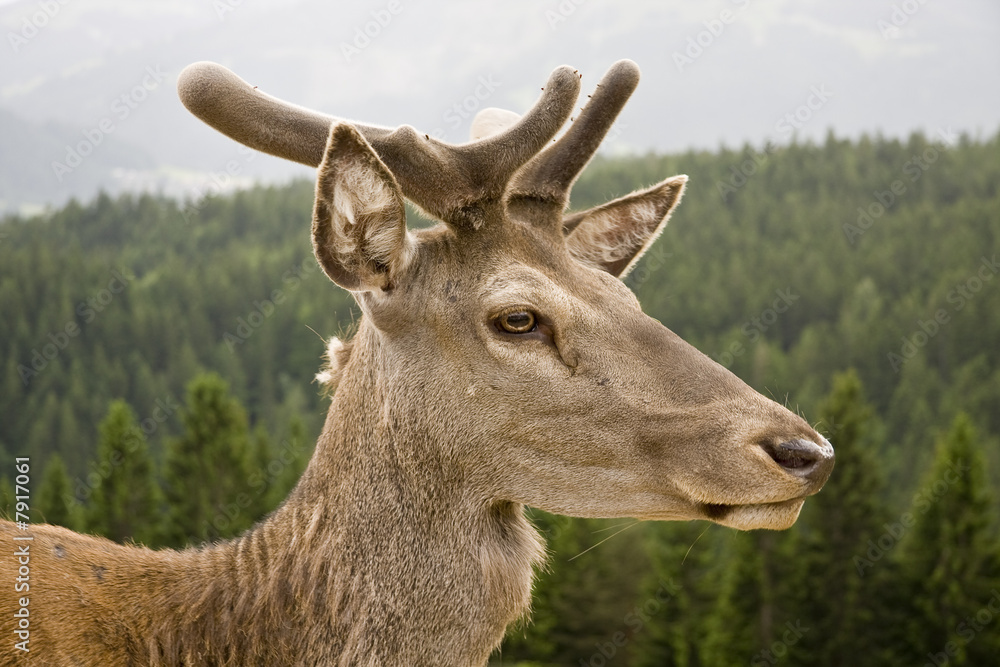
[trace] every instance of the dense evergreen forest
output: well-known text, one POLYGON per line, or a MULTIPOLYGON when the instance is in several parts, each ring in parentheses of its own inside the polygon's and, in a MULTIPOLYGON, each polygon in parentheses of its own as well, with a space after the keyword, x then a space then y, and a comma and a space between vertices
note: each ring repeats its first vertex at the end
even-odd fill
MULTIPOLYGON (((670 155, 595 160, 574 189, 573 207, 581 209, 681 172, 691 176, 687 194, 667 230, 627 279, 649 313, 765 394, 797 409, 835 444, 838 460, 832 478, 790 531, 741 533, 702 522, 663 524, 569 519, 529 510, 553 550, 549 568, 538 577, 532 621, 513 628, 494 663, 545 665, 993 665, 1000 654, 1000 533, 997 522, 1000 438, 1000 135, 980 140, 941 132, 898 140, 867 138, 670 155)), ((349 294, 332 285, 317 267, 308 244, 313 185, 302 182, 182 203, 149 195, 71 204, 41 217, 0 221, 0 450, 0 506, 9 504, 14 456, 29 456, 34 475, 33 518, 154 546, 174 546, 235 535, 274 507, 294 484, 323 422, 326 402, 314 380, 327 335, 349 335, 356 314, 349 294)))

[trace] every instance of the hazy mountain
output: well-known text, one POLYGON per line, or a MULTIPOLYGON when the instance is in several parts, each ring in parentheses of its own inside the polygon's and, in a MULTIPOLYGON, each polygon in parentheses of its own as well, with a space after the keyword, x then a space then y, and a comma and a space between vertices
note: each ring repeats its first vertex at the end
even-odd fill
POLYGON ((0 108, 0 146, 4 147, 0 161, 0 210, 20 206, 31 212, 32 204, 59 203, 73 196, 79 199, 88 199, 99 189, 115 192, 130 189, 134 184, 129 176, 140 173, 148 173, 155 169, 157 162, 145 149, 112 136, 103 137, 91 155, 73 157, 74 151, 67 151, 66 146, 78 143, 82 136, 78 129, 70 125, 49 120, 41 124, 30 123, 6 110, 0 108), (52 164, 23 157, 35 155, 53 156, 52 164), (59 184, 58 191, 53 189, 52 182, 59 184))
POLYGON ((0 181, 8 206, 62 201, 72 194, 86 196, 98 187, 198 192, 213 183, 279 179, 310 170, 245 153, 192 118, 178 102, 174 88, 178 72, 191 61, 215 59, 275 96, 343 116, 388 124, 408 123, 456 142, 464 140, 472 113, 483 105, 527 109, 552 67, 567 62, 582 70, 586 90, 617 58, 630 57, 641 65, 644 79, 604 150, 614 152, 703 148, 734 144, 821 137, 830 127, 843 136, 873 131, 902 136, 919 127, 932 132, 939 127, 990 134, 1000 126, 1000 6, 991 0, 959 0, 949 3, 847 1, 839 3, 745 0, 690 3, 656 1, 569 0, 450 3, 439 0, 380 0, 355 3, 308 0, 146 0, 140 4, 117 0, 0 0, 0 23, 7 41, 0 70, 0 181), (72 149, 100 135, 105 139, 61 181, 52 162, 64 162, 72 149))

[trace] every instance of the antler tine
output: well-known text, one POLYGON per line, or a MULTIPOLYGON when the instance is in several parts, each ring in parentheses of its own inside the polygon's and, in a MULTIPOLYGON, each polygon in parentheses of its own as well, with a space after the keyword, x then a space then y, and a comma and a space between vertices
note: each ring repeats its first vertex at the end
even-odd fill
POLYGON ((580 76, 577 71, 567 66, 560 66, 552 72, 540 98, 533 107, 518 120, 502 131, 479 140, 456 147, 459 151, 467 155, 466 159, 490 172, 489 180, 501 186, 500 194, 514 173, 546 147, 547 143, 552 139, 570 116, 580 92, 580 76))
POLYGON ((551 140, 569 117, 579 93, 579 75, 571 68, 563 66, 553 71, 537 102, 520 120, 501 132, 477 141, 459 145, 448 144, 418 132, 408 124, 369 140, 372 146, 390 169, 408 198, 431 214, 456 226, 478 228, 483 222, 482 213, 474 204, 491 200, 499 201, 514 174, 551 140))
POLYGON ((559 205, 560 211, 565 207, 572 184, 594 154, 615 120, 639 82, 639 68, 632 60, 620 60, 612 65, 601 81, 583 110, 563 136, 527 164, 515 177, 509 192, 510 197, 523 196, 553 201, 559 205))
MULTIPOLYGON (((499 199, 513 174, 542 149, 569 117, 579 92, 579 74, 565 65, 553 71, 537 103, 516 123, 503 132, 473 143, 456 146, 419 133, 409 125, 392 129, 348 121, 360 131, 399 182, 405 196, 433 215, 460 226, 470 214, 474 228, 480 224, 478 215, 467 210, 474 202, 492 198, 499 199)), ((222 65, 201 61, 185 68, 178 78, 178 91, 184 105, 197 117, 224 134, 249 147, 280 157, 312 166, 321 164, 332 124, 344 121, 288 103, 258 91, 222 65)))
MULTIPOLYGON (((248 147, 279 157, 315 167, 321 163, 331 126, 339 119, 288 103, 259 91, 225 67, 216 63, 204 61, 191 64, 180 73, 177 84, 179 95, 187 110, 213 128, 248 147)), ((369 141, 389 133, 389 129, 353 123, 369 141)))

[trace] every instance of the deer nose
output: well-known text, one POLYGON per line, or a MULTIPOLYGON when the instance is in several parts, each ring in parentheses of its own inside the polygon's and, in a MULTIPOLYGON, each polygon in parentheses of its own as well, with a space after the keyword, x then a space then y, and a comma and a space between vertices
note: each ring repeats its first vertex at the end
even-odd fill
POLYGON ((818 444, 809 440, 797 439, 777 444, 766 443, 761 446, 772 459, 786 471, 794 475, 819 484, 824 483, 829 476, 834 466, 835 457, 833 448, 827 440, 821 437, 822 444, 818 444))

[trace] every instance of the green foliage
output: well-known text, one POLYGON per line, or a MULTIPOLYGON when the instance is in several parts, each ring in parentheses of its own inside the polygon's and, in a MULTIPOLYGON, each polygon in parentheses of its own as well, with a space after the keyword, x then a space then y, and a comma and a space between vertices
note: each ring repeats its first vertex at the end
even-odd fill
POLYGON ((878 561, 869 561, 869 541, 882 540, 889 517, 880 499, 884 496, 882 468, 878 452, 881 433, 872 409, 865 401, 860 379, 854 368, 834 376, 831 392, 820 406, 818 428, 835 444, 837 459, 835 471, 820 494, 807 502, 797 531, 791 535, 794 540, 789 576, 785 577, 789 592, 787 620, 811 628, 789 648, 790 659, 797 664, 822 665, 849 665, 856 655, 872 655, 881 646, 880 607, 887 571, 878 561))
POLYGON ((641 548, 641 536, 634 521, 602 521, 556 516, 532 509, 533 519, 546 538, 551 554, 547 567, 538 574, 534 588, 532 617, 529 625, 516 625, 510 629, 502 653, 504 661, 536 660, 544 664, 562 665, 616 657, 620 661, 625 654, 633 632, 636 598, 647 563, 641 548))
POLYGON ((906 588, 909 605, 901 615, 907 627, 906 640, 899 648, 904 655, 911 654, 913 660, 923 660, 930 654, 944 654, 953 665, 988 665, 1000 652, 1000 595, 996 592, 1000 579, 1000 541, 988 491, 982 447, 967 414, 958 414, 948 433, 939 441, 935 458, 922 486, 927 491, 916 499, 910 513, 913 518, 912 529, 900 548, 899 561, 900 580, 906 588), (989 623, 983 622, 986 615, 992 617, 989 623))
POLYGON ((260 466, 256 474, 262 478, 266 491, 265 507, 267 512, 281 504, 297 483, 313 451, 313 443, 307 439, 301 420, 294 416, 290 422, 288 433, 281 441, 277 447, 271 450, 266 464, 260 466))
POLYGON ((865 396, 858 374, 852 369, 835 376, 831 393, 820 403, 818 428, 829 436, 837 448, 837 468, 822 492, 808 501, 796 527, 785 533, 723 533, 715 548, 692 549, 684 567, 677 567, 680 551, 691 542, 694 527, 662 526, 650 542, 654 570, 659 577, 680 577, 681 588, 665 615, 657 617, 640 640, 633 665, 780 665, 923 664, 931 654, 950 660, 949 664, 989 664, 986 656, 997 654, 996 637, 984 622, 998 582, 1000 553, 989 500, 982 450, 966 417, 958 417, 950 435, 939 445, 936 461, 907 511, 897 514, 883 506, 884 489, 879 450, 885 432, 865 396))
POLYGON ((681 523, 659 523, 648 527, 646 545, 652 567, 643 587, 633 664, 637 667, 672 667, 703 664, 709 629, 707 621, 722 591, 718 557, 722 547, 723 528, 704 522, 685 522, 681 523))
POLYGON ((96 453, 98 424, 112 399, 122 398, 132 406, 147 431, 152 457, 162 460, 165 442, 183 431, 175 408, 189 381, 202 370, 215 371, 229 382, 233 395, 246 406, 252 427, 263 424, 270 433, 286 433, 293 418, 300 419, 308 443, 317 437, 324 415, 322 395, 311 384, 325 348, 314 332, 332 335, 349 326, 354 317, 352 296, 332 286, 314 261, 308 241, 313 186, 298 182, 283 188, 265 188, 183 205, 147 195, 114 199, 103 196, 84 206, 73 201, 63 209, 33 219, 11 218, 0 220, 5 235, 0 244, 0 305, 9 316, 0 321, 0 443, 9 455, 28 456, 42 466, 53 452, 62 455, 72 479, 85 478, 96 453))
POLYGON ((175 546, 234 536, 250 527, 259 514, 259 505, 251 494, 249 484, 252 467, 250 440, 246 415, 241 405, 230 395, 227 383, 216 374, 201 374, 191 381, 183 414, 184 433, 168 444, 164 465, 164 487, 168 509, 168 524, 167 543, 175 546))
POLYGON ((111 403, 106 417, 99 426, 100 437, 96 461, 92 464, 88 482, 94 482, 90 496, 86 519, 88 531, 119 542, 133 541, 148 545, 158 545, 160 534, 161 496, 154 477, 154 469, 147 441, 130 406, 120 399, 111 403))
POLYGON ((60 456, 56 453, 49 460, 46 466, 38 488, 37 498, 35 502, 35 514, 32 520, 66 527, 77 531, 81 524, 78 505, 72 497, 71 484, 66 467, 60 456))
MULTIPOLYGON (((944 652, 951 664, 993 664, 1000 617, 976 630, 972 623, 1000 584, 994 488, 1000 476, 1000 216, 1000 136, 949 143, 917 133, 903 141, 867 137, 770 148, 752 176, 736 178, 751 148, 593 161, 573 191, 577 210, 683 171, 692 177, 683 203, 666 232, 627 278, 648 312, 757 389, 813 418, 838 448, 838 464, 825 490, 807 502, 799 523, 789 533, 740 535, 698 523, 637 526, 578 557, 619 524, 535 515, 553 550, 549 568, 538 580, 533 624, 514 628, 499 659, 553 665, 922 664, 944 652), (933 490, 959 458, 974 463, 942 493, 933 490), (885 205, 891 184, 904 187, 885 205), (936 157, 915 168, 915 155, 936 157)), ((63 459, 76 497, 94 488, 87 515, 121 516, 126 491, 163 501, 168 510, 160 537, 137 537, 142 521, 113 535, 178 545, 235 535, 280 502, 296 482, 322 424, 325 403, 311 383, 324 347, 313 331, 328 335, 348 329, 355 316, 352 298, 322 276, 307 244, 313 185, 297 182, 184 204, 149 196, 95 199, 34 218, 4 218, 0 265, 0 455, 31 457, 33 471, 46 470, 45 493, 62 484, 56 457, 63 459), (90 484, 108 454, 98 424, 116 397, 126 401, 111 411, 148 436, 148 453, 132 472, 90 484)), ((12 492, 8 473, 0 481, 0 511, 12 492)))
POLYGON ((728 555, 730 561, 722 580, 722 592, 712 615, 705 622, 707 631, 702 653, 706 664, 719 665, 732 665, 744 663, 765 644, 765 638, 770 634, 763 617, 766 609, 770 604, 767 598, 771 592, 765 588, 766 574, 763 535, 757 531, 732 535, 728 555))
POLYGON ((13 518, 14 495, 14 486, 6 474, 0 480, 0 517, 8 519, 13 518))

